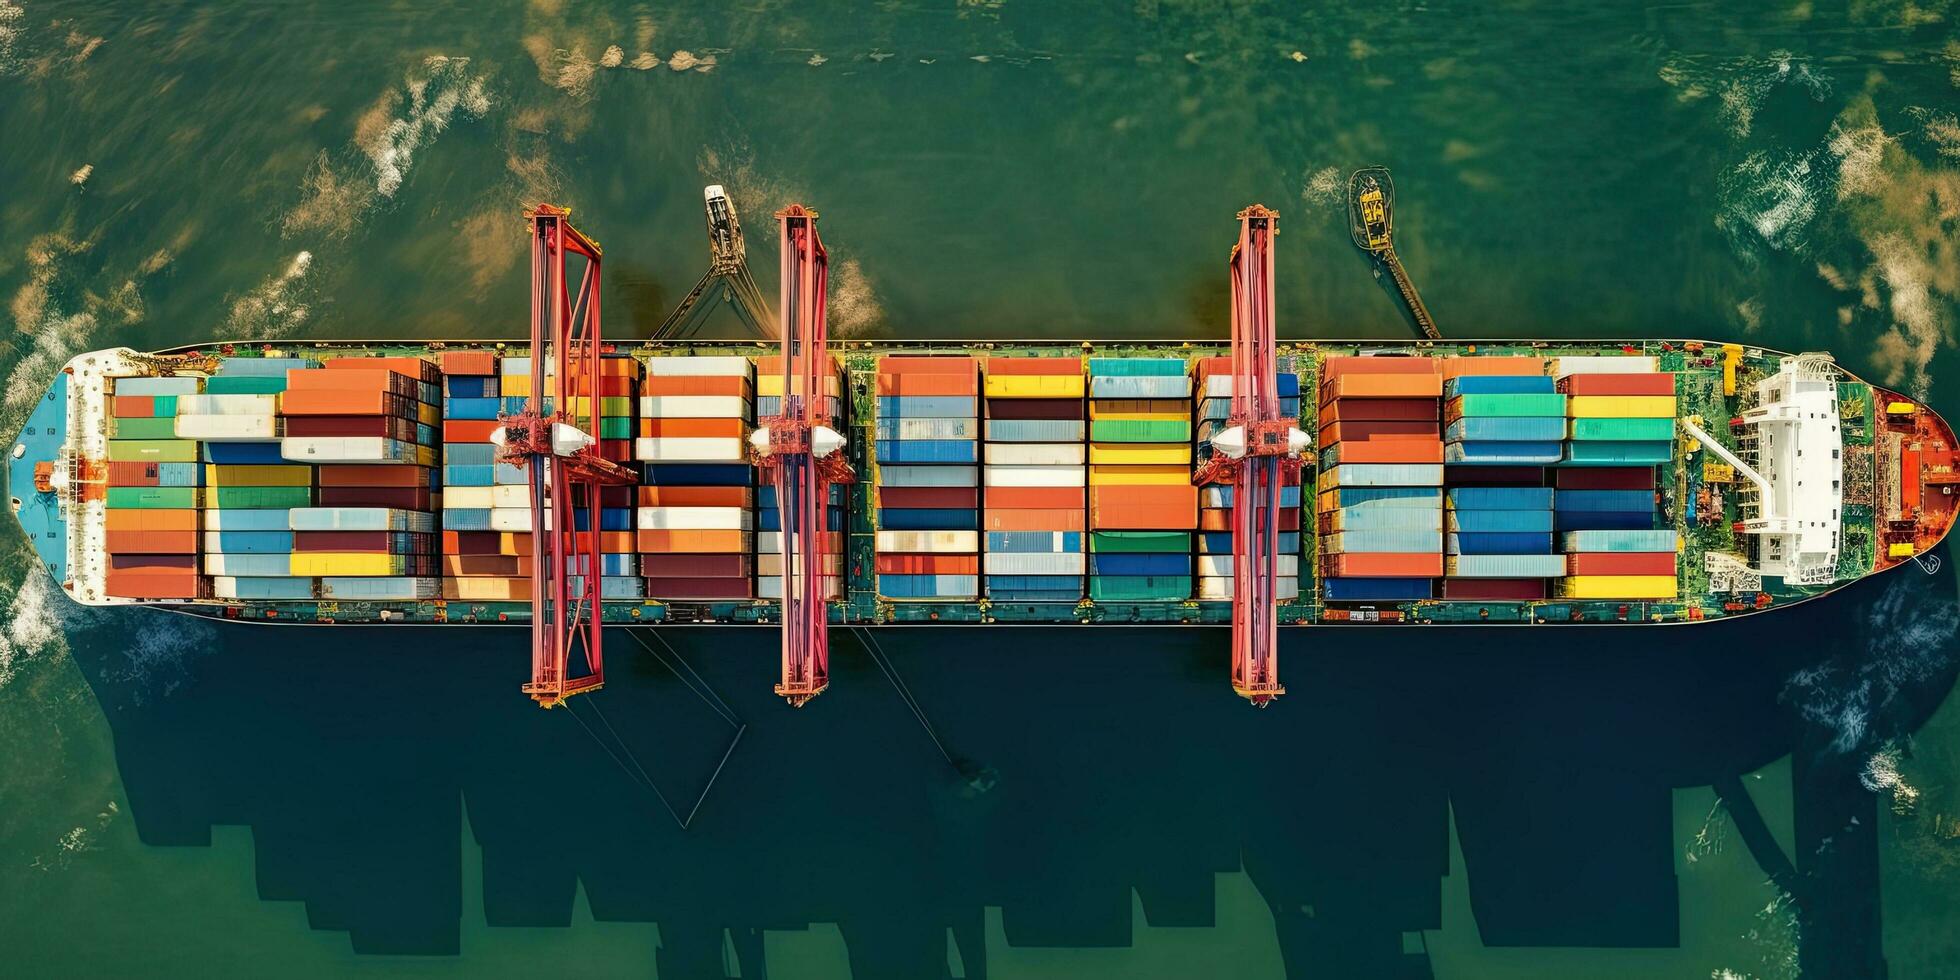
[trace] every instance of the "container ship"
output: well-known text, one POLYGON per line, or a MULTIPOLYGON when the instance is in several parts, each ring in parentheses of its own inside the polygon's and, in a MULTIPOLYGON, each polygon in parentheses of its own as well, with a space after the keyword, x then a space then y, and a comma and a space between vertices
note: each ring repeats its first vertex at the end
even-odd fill
POLYGON ((538 700, 549 705, 564 694, 564 642, 543 627, 555 608, 598 625, 773 624, 785 633, 784 695, 796 704, 822 689, 828 625, 947 624, 1232 625, 1238 690, 1259 703, 1280 690, 1270 667, 1276 627, 1324 624, 1679 624, 1787 607, 1923 556, 1951 527, 1959 478, 1953 430, 1926 405, 1853 376, 1826 355, 1695 341, 1274 341, 1270 244, 1277 215, 1256 206, 1244 213, 1233 259, 1233 341, 825 342, 822 252, 809 211, 783 211, 782 341, 601 340, 596 327, 598 250, 552 208, 533 212, 534 322, 529 341, 325 342, 101 350, 74 357, 51 382, 14 445, 6 470, 13 512, 52 579, 78 603, 149 605, 205 617, 278 623, 531 624, 538 700), (568 254, 588 260, 588 273, 567 277, 568 254))

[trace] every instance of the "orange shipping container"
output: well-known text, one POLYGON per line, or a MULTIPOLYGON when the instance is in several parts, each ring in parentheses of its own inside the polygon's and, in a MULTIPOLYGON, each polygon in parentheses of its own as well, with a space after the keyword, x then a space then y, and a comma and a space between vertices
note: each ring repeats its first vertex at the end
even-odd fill
MULTIPOLYGON (((1200 513, 1199 530, 1221 532, 1228 532, 1232 530, 1230 520, 1231 510, 1226 508, 1204 508, 1200 513)), ((1296 508, 1281 508, 1277 530, 1283 532, 1292 532, 1300 529, 1300 511, 1296 508)))
POLYGON ((158 570, 145 569, 128 571, 111 570, 106 574, 105 591, 110 596, 136 599, 193 598, 199 596, 200 576, 195 570, 158 570))
POLYGON ((376 368, 369 364, 359 370, 348 368, 332 371, 303 370, 297 369, 287 371, 287 391, 393 391, 407 393, 415 391, 418 377, 393 370, 376 368))
POLYGON ((876 393, 881 396, 972 396, 979 392, 979 384, 977 374, 895 373, 880 372, 877 378, 876 393))
POLYGON ((105 510, 105 529, 110 532, 139 531, 196 531, 199 526, 199 512, 191 509, 165 509, 117 508, 105 510))
POLYGON ((1442 357, 1442 377, 1544 375, 1546 367, 1545 358, 1526 356, 1502 356, 1474 357, 1442 357))
MULTIPOLYGON (((398 392, 362 390, 289 390, 280 396, 279 411, 285 415, 398 415, 404 417, 413 417, 414 407, 419 403, 398 392)), ((308 372, 320 375, 326 372, 308 372)))
MULTIPOLYGON (((635 394, 635 378, 628 376, 601 376, 599 380, 600 397, 627 397, 635 394)), ((592 385, 580 379, 572 379, 568 385, 571 396, 590 396, 592 385)))
POLYGON ((1333 447, 1340 464, 1365 463, 1441 463, 1445 460, 1443 444, 1432 436, 1425 439, 1394 439, 1351 441, 1342 442, 1333 447))
POLYGON ((748 378, 740 376, 667 376, 657 375, 648 377, 641 382, 640 394, 660 396, 728 396, 751 397, 752 384, 748 378))
POLYGON ((476 376, 489 376, 498 374, 498 355, 495 351, 480 350, 476 351, 446 351, 439 355, 440 370, 449 375, 476 376))
POLYGON ((636 542, 634 532, 630 531, 603 531, 598 533, 598 543, 602 553, 631 554, 636 552, 636 542))
POLYGON ((488 443, 492 434, 501 423, 494 420, 460 420, 453 419, 442 422, 442 436, 445 443, 488 443))
POLYGON ((446 554, 442 560, 443 573, 452 576, 496 576, 509 577, 528 576, 530 571, 528 561, 515 556, 491 555, 454 555, 446 554))
POLYGON ((155 417, 155 396, 114 396, 112 402, 112 415, 118 418, 148 418, 155 417))
POLYGON ((713 507, 748 507, 752 505, 751 488, 730 486, 639 486, 637 490, 637 504, 644 507, 663 506, 713 507))
POLYGON ((885 356, 878 359, 876 367, 879 374, 937 375, 976 376, 979 362, 976 357, 964 356, 935 357, 931 356, 885 356))
POLYGON ((1086 531, 1086 512, 1080 509, 997 509, 989 508, 983 515, 986 531, 1086 531))
POLYGON ((1438 370, 1438 359, 1424 357, 1368 356, 1332 356, 1324 359, 1321 371, 1322 379, 1352 375, 1375 374, 1436 374, 1438 370))
POLYGON ((1443 573, 1443 556, 1439 553, 1347 553, 1342 555, 1322 557, 1321 570, 1323 575, 1341 577, 1378 577, 1401 578, 1440 577, 1443 573))
POLYGON ((105 476, 108 486, 157 486, 160 478, 159 464, 139 461, 112 461, 107 463, 105 476))
POLYGON ((979 574, 980 560, 978 555, 964 554, 881 554, 876 557, 876 569, 879 574, 972 575, 979 574))
POLYGON ((1322 404, 1337 398, 1439 398, 1442 391, 1442 377, 1436 374, 1353 374, 1330 379, 1321 385, 1320 396, 1322 404))
POLYGON ((747 553, 751 548, 752 537, 746 532, 735 530, 641 530, 636 533, 637 552, 646 553, 701 553, 716 554, 747 553))
POLYGON ((1198 517, 1198 488, 1187 485, 1111 485, 1089 487, 1090 524, 1096 530, 1151 529, 1174 530, 1196 529, 1198 517))
POLYGON ((340 371, 376 369, 385 369, 419 381, 440 381, 440 373, 435 363, 418 357, 391 356, 387 357, 351 357, 329 358, 323 363, 326 369, 340 371))
POLYGON ((989 357, 986 362, 986 372, 993 375, 1006 376, 1071 376, 1083 374, 1083 365, 1079 356, 1062 357, 989 357))
POLYGON ((740 438, 744 436, 745 423, 740 419, 666 417, 662 418, 642 418, 639 422, 639 433, 641 437, 668 438, 740 438))
POLYGON ((105 550, 111 554, 194 554, 198 552, 199 540, 198 532, 194 530, 114 530, 105 532, 105 550))
POLYGON ((1083 509, 1086 505, 1086 493, 1084 487, 990 487, 985 490, 984 501, 987 509, 1083 509))

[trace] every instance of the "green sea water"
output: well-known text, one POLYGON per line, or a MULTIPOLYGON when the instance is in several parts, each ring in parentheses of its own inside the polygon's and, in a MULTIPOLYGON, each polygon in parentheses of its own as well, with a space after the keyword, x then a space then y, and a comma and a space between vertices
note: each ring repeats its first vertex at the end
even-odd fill
MULTIPOLYGON (((0 946, 14 976, 474 976, 1546 978, 1960 976, 1960 708, 1946 699, 1960 665, 1955 575, 1903 569, 1777 616, 1677 630, 1300 631, 1285 638, 1286 699, 1253 713, 1228 692, 1223 637, 1196 633, 912 632, 881 640, 956 764, 950 767, 873 660, 840 636, 831 692, 799 713, 773 698, 774 636, 673 630, 667 641, 730 706, 729 722, 630 636, 611 640, 610 684, 582 714, 536 712, 518 692, 527 646, 516 631, 224 628, 158 613, 85 611, 67 602, 11 539, 0 600, 0 946), (648 786, 686 813, 738 731, 741 739, 685 832, 648 786)), ((1398 248, 1448 337, 1696 336, 1834 353, 1846 367, 1960 417, 1960 5, 1944 0, 1702 4, 1125 2, 631 3, 0 2, 0 294, 11 328, 0 420, 11 433, 67 357, 99 346, 374 337, 515 337, 526 328, 522 205, 554 200, 606 247, 608 334, 646 335, 706 267, 699 188, 724 183, 743 212, 763 292, 776 288, 768 213, 794 200, 818 209, 832 257, 832 333, 858 337, 1224 337, 1233 213, 1256 200, 1278 209, 1281 336, 1405 338, 1411 329, 1346 235, 1341 186, 1348 170, 1384 164, 1396 175, 1398 248)))

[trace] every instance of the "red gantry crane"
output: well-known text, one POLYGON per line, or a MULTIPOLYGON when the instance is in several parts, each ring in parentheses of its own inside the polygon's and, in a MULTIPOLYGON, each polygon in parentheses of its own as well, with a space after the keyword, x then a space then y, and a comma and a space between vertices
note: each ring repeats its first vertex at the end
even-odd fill
POLYGON ((1230 259, 1232 318, 1232 396, 1228 427, 1212 438, 1213 453, 1192 478, 1197 485, 1216 484, 1231 487, 1230 520, 1234 561, 1232 637, 1232 682, 1237 693, 1262 708, 1285 691, 1278 680, 1277 633, 1278 542, 1282 487, 1301 472, 1300 454, 1308 445, 1307 436, 1297 426, 1297 419, 1284 415, 1277 388, 1273 240, 1277 233, 1278 214, 1257 203, 1238 214, 1242 231, 1230 259))
POLYGON ((532 677, 523 690, 543 708, 555 707, 573 695, 603 687, 600 530, 601 487, 636 483, 634 471, 601 457, 594 449, 600 386, 601 325, 599 289, 602 249, 570 224, 568 210, 544 203, 524 213, 532 228, 531 386, 523 413, 502 416, 493 438, 504 462, 525 465, 529 473, 532 536, 532 677), (572 255, 584 259, 573 291, 567 264, 572 255), (573 662, 582 656, 586 673, 572 676, 573 662))
POLYGON ((774 691, 798 708, 825 690, 828 682, 828 601, 830 578, 824 545, 831 535, 826 518, 831 487, 855 482, 827 397, 831 366, 827 345, 827 254, 816 229, 817 214, 796 203, 775 214, 781 233, 781 274, 779 319, 783 392, 779 414, 763 418, 751 439, 765 482, 774 486, 781 520, 783 567, 781 678, 774 691))

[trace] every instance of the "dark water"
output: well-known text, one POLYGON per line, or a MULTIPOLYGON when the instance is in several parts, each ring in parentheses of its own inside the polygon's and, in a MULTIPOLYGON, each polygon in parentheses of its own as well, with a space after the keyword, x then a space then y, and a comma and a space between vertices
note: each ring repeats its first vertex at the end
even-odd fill
MULTIPOLYGON (((573 713, 535 711, 517 694, 525 644, 503 632, 223 629, 161 614, 80 612, 34 577, 15 547, 0 647, 0 934, 20 975, 539 974, 785 977, 1732 977, 1960 976, 1953 912, 1960 871, 1960 710, 1948 705, 1960 635, 1954 575, 1898 571, 1825 600, 1744 624, 1644 630, 1317 630, 1288 635, 1283 703, 1254 713, 1228 693, 1223 636, 1181 632, 906 632, 882 640, 955 762, 950 766, 873 663, 842 637, 831 692, 800 713, 775 701, 771 635, 668 631, 666 638, 733 710, 728 722, 630 638, 615 637, 609 687, 573 713), (686 814, 739 729, 742 738, 685 832, 647 784, 686 814)), ((1290 337, 1405 336, 1408 328, 1344 237, 1338 187, 1346 170, 1379 162, 1396 172, 1403 253, 1445 331, 1458 336, 1696 335, 1836 353, 1846 366, 1960 414, 1951 341, 1960 286, 1960 39, 1952 3, 1290 5, 1198 3, 577 4, 0 3, 0 285, 14 329, 3 421, 16 426, 49 372, 77 350, 226 338, 515 336, 523 327, 521 202, 556 199, 607 247, 609 332, 647 331, 702 270, 699 185, 726 183, 749 218, 764 291, 774 288, 765 214, 795 198, 819 209, 835 262, 833 325, 846 336, 1223 336, 1231 213, 1256 199, 1281 209, 1281 329, 1290 337)))

